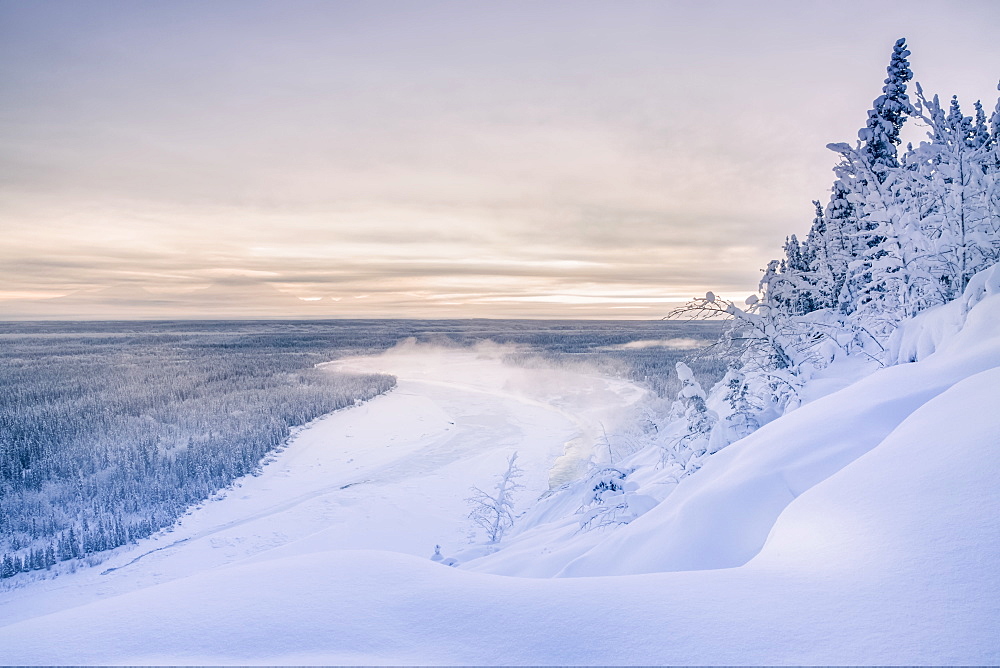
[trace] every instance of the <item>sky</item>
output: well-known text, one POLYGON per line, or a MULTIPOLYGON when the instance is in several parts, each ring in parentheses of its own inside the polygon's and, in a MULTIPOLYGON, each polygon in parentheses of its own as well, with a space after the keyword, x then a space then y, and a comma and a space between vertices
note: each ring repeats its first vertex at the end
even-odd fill
POLYGON ((1000 1, 928 2, 745 2, 741 0, 574 2, 281 1, 193 2, 0 1, 0 318, 408 317, 657 318, 706 290, 741 300, 755 290, 766 261, 778 256, 786 235, 808 231, 815 199, 826 200, 836 158, 824 145, 854 139, 881 87, 894 39, 907 37, 915 77, 927 91, 994 106, 1000 74, 1000 1))

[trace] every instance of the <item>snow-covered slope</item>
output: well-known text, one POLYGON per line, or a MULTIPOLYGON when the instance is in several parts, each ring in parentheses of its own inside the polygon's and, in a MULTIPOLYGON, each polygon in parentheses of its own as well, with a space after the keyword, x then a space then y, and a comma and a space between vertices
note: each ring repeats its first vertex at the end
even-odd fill
MULTIPOLYGON (((330 452, 365 471, 314 475, 332 490, 338 482, 373 481, 301 502, 298 522, 313 524, 280 540, 201 565, 200 560, 248 536, 276 536, 283 527, 262 525, 258 511, 226 529, 223 546, 215 549, 207 535, 153 554, 104 577, 94 569, 0 594, 0 663, 187 663, 746 664, 997 664, 1000 658, 1000 420, 1000 295, 994 291, 972 308, 962 326, 934 339, 934 351, 915 363, 892 367, 800 408, 713 457, 660 504, 627 526, 600 535, 548 564, 566 578, 522 578, 444 567, 390 540, 418 514, 404 508, 403 520, 385 518, 392 505, 437 496, 424 485, 444 485, 448 494, 481 479, 446 488, 452 474, 489 475, 500 467, 475 453, 491 433, 518 433, 493 455, 536 443, 533 485, 537 492, 560 449, 599 410, 607 413, 636 399, 629 387, 589 377, 562 377, 579 392, 559 391, 557 385, 514 379, 498 368, 472 364, 463 378, 434 377, 436 365, 469 362, 448 352, 418 372, 387 360, 382 369, 401 375, 398 392, 321 422, 316 429, 345 420, 359 433, 397 435, 391 449, 378 439, 355 451, 323 430, 330 452), (431 434, 446 432, 453 420, 464 435, 482 434, 475 447, 447 446, 431 434), (397 404, 411 390, 415 395, 404 428, 391 431, 397 404), (337 524, 363 506, 363 517, 339 534, 337 524), (422 416, 428 433, 399 434, 412 430, 422 416), (364 543, 368 530, 382 536, 381 543, 364 543), (407 466, 392 463, 396 447, 407 466), (401 487, 389 485, 390 470, 401 487)), ((212 506, 231 520, 240 517, 236 496, 258 508, 278 484, 275 472, 288 470, 291 487, 298 471, 281 458, 262 476, 212 506)), ((548 557, 516 539, 509 548, 474 562, 512 573, 548 557)), ((325 465, 322 445, 308 443, 309 429, 285 454, 325 465)))
MULTIPOLYGON (((892 366, 868 377, 839 392, 802 407, 765 426, 733 446, 713 456, 702 469, 659 506, 567 566, 560 575, 602 575, 741 566, 761 549, 778 515, 796 497, 905 428, 912 430, 912 424, 933 423, 921 410, 926 403, 954 385, 1000 365, 1000 338, 990 334, 1000 331, 1000 309, 976 310, 970 326, 946 343, 945 350, 921 363, 892 366)), ((986 394, 1000 399, 1000 385, 994 376, 993 391, 986 394)), ((952 419, 944 418, 949 428, 961 432, 952 419)), ((938 465, 953 460, 945 450, 938 465)), ((971 415, 966 419, 977 425, 980 416, 971 415)), ((994 443, 1000 438, 999 430, 995 432, 994 443)))

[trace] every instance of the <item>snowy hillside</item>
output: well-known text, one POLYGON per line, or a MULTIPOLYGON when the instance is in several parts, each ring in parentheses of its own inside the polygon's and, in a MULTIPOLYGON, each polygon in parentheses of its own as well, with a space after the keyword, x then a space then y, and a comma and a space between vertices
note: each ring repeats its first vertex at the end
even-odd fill
POLYGON ((609 415, 641 399, 638 389, 612 379, 509 368, 485 352, 403 350, 354 364, 398 374, 399 389, 358 408, 331 415, 302 433, 266 472, 191 515, 173 533, 142 543, 108 564, 115 569, 83 571, 5 592, 0 599, 0 660, 4 663, 529 663, 536 664, 789 663, 854 664, 859 663, 988 664, 1000 662, 1000 492, 1000 416, 994 408, 1000 384, 1000 272, 991 272, 966 319, 944 306, 909 324, 906 341, 925 341, 922 360, 886 369, 806 405, 718 454, 651 511, 617 530, 588 532, 586 548, 576 549, 573 535, 536 552, 528 531, 512 537, 508 548, 455 569, 429 560, 435 541, 450 550, 464 542, 462 499, 471 483, 486 484, 514 448, 528 461, 530 497, 543 491, 565 444, 591 427, 593 416, 609 415), (562 578, 522 578, 473 571, 531 572, 539 562, 562 578))

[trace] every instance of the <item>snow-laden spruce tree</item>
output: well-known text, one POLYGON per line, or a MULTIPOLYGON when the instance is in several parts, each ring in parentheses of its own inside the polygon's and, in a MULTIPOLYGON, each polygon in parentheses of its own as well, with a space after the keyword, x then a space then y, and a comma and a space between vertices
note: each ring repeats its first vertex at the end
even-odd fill
POLYGON ((898 152, 901 128, 914 109, 906 92, 906 85, 913 77, 907 58, 910 54, 903 39, 898 39, 894 46, 881 95, 874 100, 866 124, 858 133, 859 143, 855 148, 845 144, 833 144, 829 147, 841 154, 842 160, 834 171, 848 190, 848 198, 858 206, 858 228, 850 232, 859 240, 847 269, 848 298, 855 302, 848 309, 868 311, 877 334, 887 336, 893 328, 892 321, 915 314, 912 291, 915 280, 913 262, 915 255, 904 234, 905 188, 898 152))
POLYGON ((514 522, 513 508, 514 504, 513 494, 524 487, 517 481, 523 474, 523 470, 516 464, 517 452, 513 452, 508 460, 506 469, 494 487, 494 494, 488 493, 477 487, 472 487, 473 495, 466 500, 471 506, 470 519, 485 531, 489 543, 498 543, 514 522))
POLYGON ((897 148, 900 143, 900 131, 908 116, 914 112, 906 91, 906 85, 913 77, 907 58, 911 52, 906 48, 905 39, 901 38, 894 45, 881 95, 874 100, 872 109, 868 113, 867 126, 858 132, 862 143, 866 161, 877 181, 884 182, 890 170, 899 167, 897 156, 897 148))
POLYGON ((697 457, 703 454, 711 454, 710 434, 718 421, 718 415, 706 405, 707 395, 689 366, 683 362, 676 362, 675 370, 682 385, 671 407, 670 420, 678 425, 678 435, 668 443, 671 459, 678 462, 684 469, 691 457, 697 457))

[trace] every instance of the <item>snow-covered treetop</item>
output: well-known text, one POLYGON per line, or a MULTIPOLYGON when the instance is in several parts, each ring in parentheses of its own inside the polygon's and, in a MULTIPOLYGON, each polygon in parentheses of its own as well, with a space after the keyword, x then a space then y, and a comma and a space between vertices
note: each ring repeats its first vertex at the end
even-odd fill
POLYGON ((859 138, 863 143, 873 171, 879 180, 884 180, 886 170, 898 166, 896 147, 900 142, 899 132, 907 117, 913 110, 906 92, 906 83, 913 78, 907 59, 911 52, 906 49, 905 39, 901 38, 895 43, 881 95, 873 101, 873 108, 869 111, 866 127, 859 131, 859 138))

